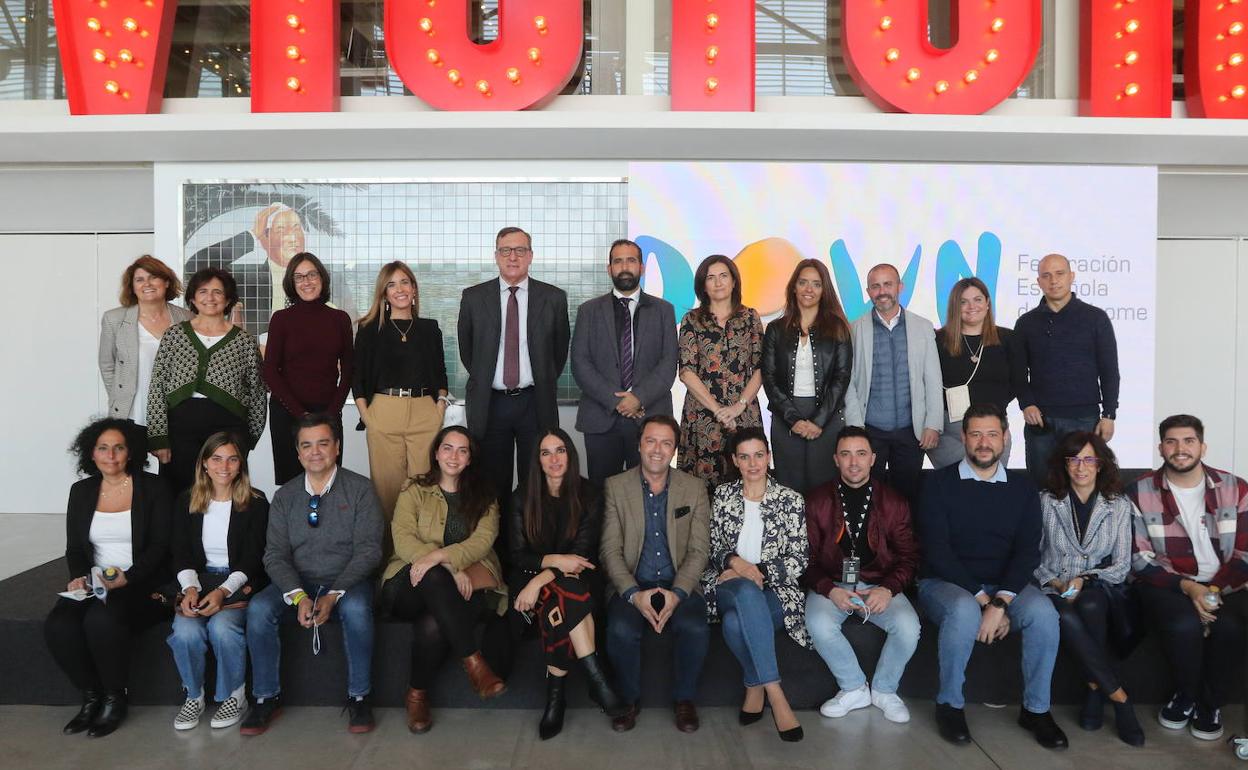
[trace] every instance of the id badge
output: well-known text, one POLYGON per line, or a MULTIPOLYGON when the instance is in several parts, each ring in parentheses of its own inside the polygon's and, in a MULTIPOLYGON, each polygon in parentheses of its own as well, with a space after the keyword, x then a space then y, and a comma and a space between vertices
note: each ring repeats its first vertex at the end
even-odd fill
POLYGON ((858 583, 860 566, 860 558, 855 556, 853 557, 844 557, 842 568, 842 583, 852 587, 858 583))

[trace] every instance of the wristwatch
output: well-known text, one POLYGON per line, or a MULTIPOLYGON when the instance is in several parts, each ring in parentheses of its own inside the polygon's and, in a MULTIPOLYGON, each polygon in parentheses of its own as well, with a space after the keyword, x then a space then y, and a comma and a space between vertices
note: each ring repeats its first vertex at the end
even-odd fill
POLYGON ((1007 609, 1008 605, 1005 600, 998 596, 995 596, 989 601, 988 606, 996 607, 1003 610, 1007 609))

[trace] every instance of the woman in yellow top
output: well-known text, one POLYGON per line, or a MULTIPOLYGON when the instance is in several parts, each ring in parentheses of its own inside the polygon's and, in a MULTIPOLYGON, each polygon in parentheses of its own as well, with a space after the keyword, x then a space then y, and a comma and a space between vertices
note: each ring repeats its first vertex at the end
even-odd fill
POLYGON ((395 551, 384 572, 381 605, 391 616, 414 622, 407 704, 408 729, 416 733, 428 731, 432 723, 428 703, 428 689, 449 648, 460 658, 474 690, 482 699, 500 695, 506 687, 483 658, 474 631, 477 622, 506 612, 506 588, 493 546, 499 528, 499 511, 494 485, 476 461, 480 455, 476 442, 463 427, 451 426, 440 430, 430 448, 430 471, 413 479, 399 495, 391 525, 395 551))

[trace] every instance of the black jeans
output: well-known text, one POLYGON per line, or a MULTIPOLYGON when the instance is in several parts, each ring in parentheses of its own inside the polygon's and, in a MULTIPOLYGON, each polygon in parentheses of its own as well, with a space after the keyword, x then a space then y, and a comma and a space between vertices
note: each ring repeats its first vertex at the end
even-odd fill
POLYGON ((1232 687, 1228 674, 1237 660, 1243 659, 1248 625, 1248 594, 1239 592, 1223 596, 1224 604, 1216 613, 1216 621, 1209 626, 1209 637, 1204 637, 1204 629, 1189 598, 1177 589, 1138 585, 1142 600, 1153 624, 1160 632, 1164 650, 1172 668, 1178 692, 1183 697, 1200 702, 1209 707, 1220 707, 1228 701, 1232 687))
POLYGON ((408 564, 387 581, 382 590, 383 605, 392 617, 413 622, 409 687, 423 691, 431 685, 449 650, 458 658, 467 658, 480 650, 475 633, 477 621, 487 618, 490 612, 482 592, 477 592, 467 601, 460 595, 450 572, 440 565, 428 570, 417 586, 411 587, 408 564))
POLYGON ((1118 600, 1102 582, 1093 580, 1086 583, 1084 588, 1073 602, 1055 595, 1050 595, 1059 616, 1061 644, 1078 659, 1084 670, 1085 681, 1095 683, 1106 696, 1122 687, 1117 662, 1109 648, 1109 633, 1111 609, 1110 603, 1118 600))
POLYGON ((233 432, 241 444, 238 448, 241 455, 245 456, 249 453, 251 444, 246 421, 218 404, 206 398, 188 398, 169 412, 169 439, 171 454, 169 473, 172 485, 171 490, 174 496, 192 486, 197 457, 207 438, 219 431, 233 432))
MULTIPOLYGON (((483 435, 479 437, 487 471, 496 483, 499 497, 501 521, 509 521, 513 486, 513 465, 522 487, 525 483, 539 428, 535 392, 531 388, 511 397, 500 391, 491 391, 487 425, 483 435)), ((510 559, 508 526, 501 526, 494 547, 505 567, 510 559)))
MULTIPOLYGON (((269 403, 269 423, 276 485, 281 486, 305 471, 298 459, 296 443, 293 431, 296 418, 285 409, 277 398, 273 396, 269 403)), ((342 436, 341 416, 338 411, 323 406, 308 404, 309 413, 327 412, 335 417, 337 435, 342 436)), ((342 449, 346 441, 340 441, 337 463, 341 468, 343 460, 342 449)))
POLYGON ((910 426, 894 431, 886 431, 867 426, 871 446, 876 458, 872 474, 891 486, 908 499, 912 511, 916 511, 920 485, 920 476, 924 454, 910 426))
POLYGON ((167 617, 170 611, 150 598, 150 588, 126 586, 109 592, 107 603, 91 598, 80 602, 60 597, 44 623, 45 640, 54 659, 76 688, 83 690, 123 690, 127 687, 132 638, 141 631, 167 617))
POLYGON ((588 479, 601 490, 607 478, 637 466, 639 462, 639 438, 638 427, 641 422, 616 414, 611 430, 600 433, 584 433, 586 452, 586 466, 588 479))

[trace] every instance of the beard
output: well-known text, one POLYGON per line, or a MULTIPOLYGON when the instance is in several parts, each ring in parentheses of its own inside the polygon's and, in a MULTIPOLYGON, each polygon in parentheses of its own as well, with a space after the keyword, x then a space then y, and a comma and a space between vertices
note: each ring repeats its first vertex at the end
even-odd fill
POLYGON ((989 460, 981 460, 973 453, 968 455, 968 461, 976 467, 982 470, 986 470, 991 468, 999 462, 1002 453, 993 451, 989 460))
POLYGON ((1192 456, 1188 461, 1177 461, 1171 458, 1164 459, 1163 463, 1166 468, 1176 473, 1185 473, 1190 471, 1197 467, 1201 461, 1200 458, 1192 456))
POLYGON ((628 293, 634 291, 637 287, 639 283, 639 276, 629 272, 622 272, 612 277, 613 286, 620 292, 628 293))

